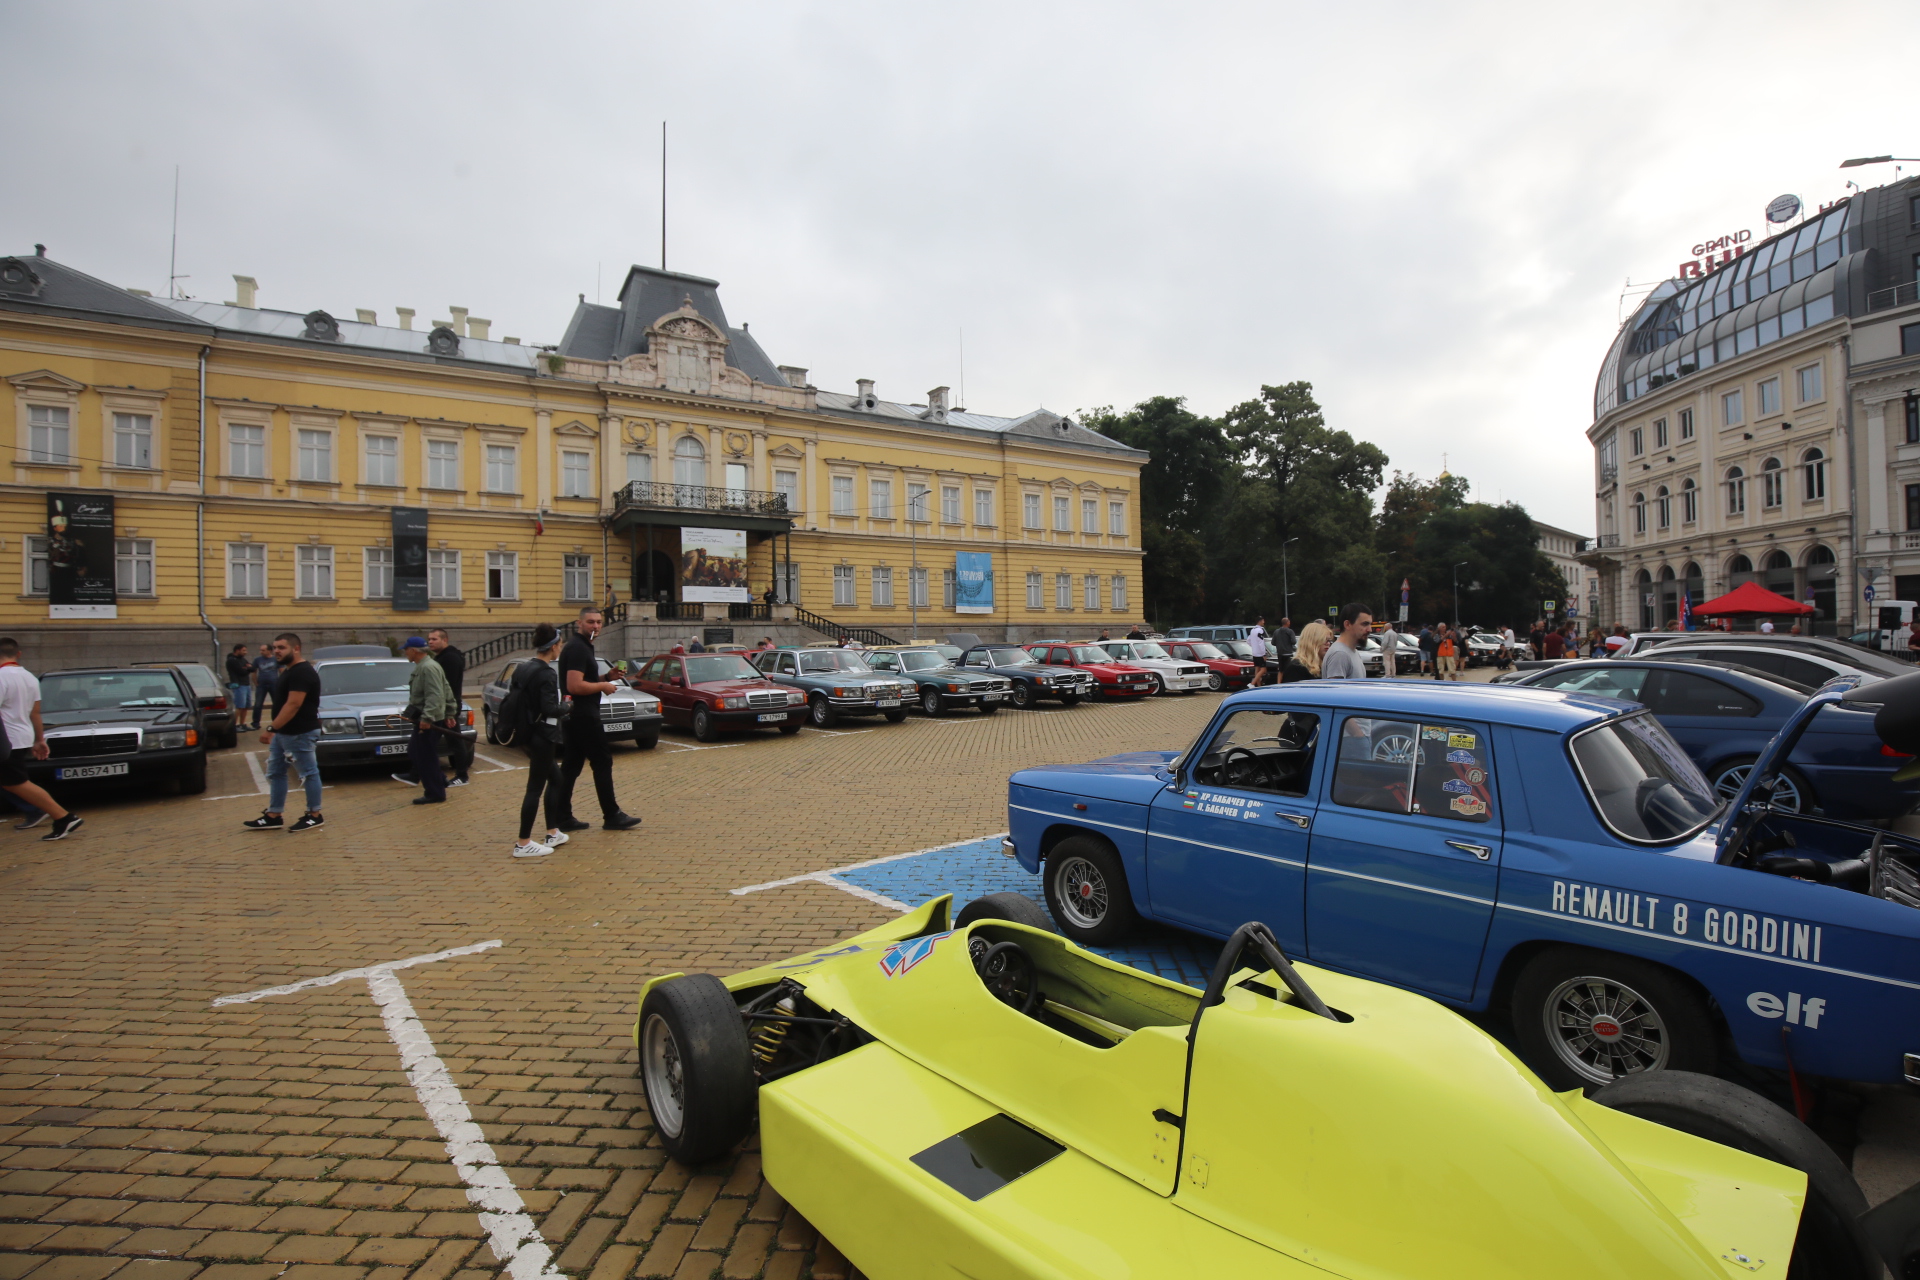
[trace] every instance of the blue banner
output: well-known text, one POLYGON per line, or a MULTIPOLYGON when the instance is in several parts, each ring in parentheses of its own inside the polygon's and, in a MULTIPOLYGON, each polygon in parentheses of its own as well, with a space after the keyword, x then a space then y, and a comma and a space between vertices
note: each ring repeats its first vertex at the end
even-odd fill
POLYGON ((994 574, 991 553, 956 552, 956 609, 958 613, 989 614, 994 611, 994 574))

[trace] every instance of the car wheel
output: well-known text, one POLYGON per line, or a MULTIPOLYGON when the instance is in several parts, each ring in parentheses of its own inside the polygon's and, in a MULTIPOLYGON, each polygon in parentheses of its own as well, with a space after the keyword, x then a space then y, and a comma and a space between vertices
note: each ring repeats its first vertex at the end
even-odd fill
POLYGON ((1154 676, 1156 696, 1168 696, 1170 691, 1165 681, 1164 677, 1155 672, 1154 676))
POLYGON ((1714 1023, 1703 999, 1679 977, 1650 962, 1587 948, 1562 946, 1533 959, 1515 985, 1510 1012, 1521 1055, 1541 1078, 1556 1089, 1604 1085, 1626 1076, 1663 1069, 1711 1073, 1717 1056, 1714 1023))
POLYGON ((1767 1100, 1728 1081, 1692 1072, 1666 1071, 1621 1080, 1597 1090, 1593 1102, 1800 1170, 1807 1176, 1807 1195, 1787 1272, 1794 1276, 1863 1277, 1882 1275, 1881 1263, 1854 1222, 1869 1207, 1859 1185, 1835 1153, 1808 1127, 1767 1100))
MULTIPOLYGON (((1789 765, 1781 769, 1771 800, 1775 807, 1788 812, 1802 813, 1810 811, 1815 803, 1811 787, 1804 775, 1789 765)), ((1717 796, 1729 802, 1735 798, 1746 781, 1755 762, 1756 757, 1742 757, 1716 765, 1708 776, 1717 796)))
POLYGON ((886 710, 883 714, 886 721, 890 723, 899 723, 907 719, 908 711, 906 707, 886 710))
POLYGON ((989 703, 984 701, 977 705, 980 712, 983 716, 989 716, 997 713, 1001 706, 998 702, 989 703))
POLYGON ((1012 704, 1016 707, 1022 709, 1031 709, 1034 699, 1031 687, 1024 681, 1016 679, 1012 683, 1010 694, 1012 704))
POLYGON ((724 1155, 749 1134, 757 1108, 751 1053, 739 1009, 720 980, 708 974, 694 974, 659 983, 649 993, 641 1009, 638 1042, 641 1079, 656 1131, 669 1155, 684 1164, 698 1164, 724 1155))
POLYGON ((1077 692, 1063 692, 1060 696, 1060 700, 1063 705, 1070 707, 1077 705, 1082 699, 1082 695, 1077 692))
POLYGON ((937 688, 927 687, 921 691, 921 706, 924 713, 930 717, 937 717, 943 714, 945 707, 943 696, 937 688))
POLYGON ((826 696, 816 693, 809 698, 809 721, 815 728, 829 728, 836 722, 837 716, 826 696))
POLYGON ((705 705, 697 705, 693 711, 691 723, 691 731, 698 742, 712 742, 717 735, 710 711, 705 705))
POLYGON ((496 725, 496 719, 491 709, 483 707, 483 723, 485 738, 491 744, 500 745, 500 739, 496 725))
POLYGON ((1063 840, 1051 850, 1043 870, 1043 886, 1048 907, 1064 936, 1082 944, 1101 945, 1117 942, 1128 936, 1138 923, 1121 863, 1111 846, 1093 836, 1074 836, 1063 840))
POLYGON ((1059 932, 1053 920, 1041 905, 1028 896, 1013 892, 1002 892, 982 896, 969 902, 954 919, 954 929, 961 929, 981 920, 1001 920, 1029 926, 1053 933, 1059 932))
POLYGON ((1213 692, 1222 692, 1225 688, 1225 679, 1219 672, 1211 672, 1208 677, 1208 689, 1213 692))
POLYGON ((634 738, 635 746, 642 750, 652 750, 657 746, 659 739, 659 729, 657 725, 649 729, 637 731, 634 738))
POLYGON ((181 770, 177 776, 180 793, 184 795, 195 795, 204 793, 207 788, 207 756, 203 752, 181 770))
POLYGON ((779 727, 779 731, 782 735, 791 736, 797 734, 803 726, 803 722, 795 721, 795 722, 783 724, 779 727))

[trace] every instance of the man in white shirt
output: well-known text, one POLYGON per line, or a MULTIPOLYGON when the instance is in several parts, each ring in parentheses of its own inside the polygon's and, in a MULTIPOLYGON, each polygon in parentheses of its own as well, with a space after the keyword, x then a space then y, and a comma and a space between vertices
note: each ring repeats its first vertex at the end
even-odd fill
POLYGON ((1762 621, 1759 626, 1759 632, 1762 634, 1772 634, 1774 631, 1774 626, 1770 618, 1762 621))
POLYGON ((1264 683, 1269 645, 1269 636, 1264 624, 1264 616, 1260 616, 1248 633, 1247 640, 1255 667, 1255 685, 1264 683))
POLYGON ((24 766, 27 759, 48 759, 49 751, 40 714, 40 691, 37 679, 19 664, 19 645, 13 638, 0 638, 0 727, 4 727, 8 750, 0 758, 0 789, 41 811, 16 826, 15 830, 28 830, 52 818, 53 828, 42 840, 60 840, 80 826, 83 819, 65 809, 42 788, 31 782, 24 766))

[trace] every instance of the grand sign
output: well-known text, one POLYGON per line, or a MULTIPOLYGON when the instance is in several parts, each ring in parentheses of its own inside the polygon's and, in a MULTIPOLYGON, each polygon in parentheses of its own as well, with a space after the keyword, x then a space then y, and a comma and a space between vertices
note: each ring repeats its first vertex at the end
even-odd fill
POLYGON ((1745 253, 1747 244, 1753 239, 1753 233, 1749 229, 1703 240, 1691 248, 1693 260, 1680 263, 1675 274, 1680 278, 1698 278, 1734 261, 1745 253))

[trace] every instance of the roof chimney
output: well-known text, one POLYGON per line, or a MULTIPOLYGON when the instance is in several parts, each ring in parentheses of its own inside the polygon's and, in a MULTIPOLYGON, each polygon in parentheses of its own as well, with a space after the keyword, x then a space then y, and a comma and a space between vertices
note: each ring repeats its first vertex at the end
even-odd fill
POLYGON ((777 366, 778 371, 791 387, 802 388, 808 385, 807 380, 808 369, 790 366, 777 366))
POLYGON ((257 283, 254 277, 235 274, 233 278, 236 288, 236 299, 227 305, 248 309, 256 309, 257 283))
POLYGON ((413 308, 396 307, 395 311, 400 329, 410 331, 413 327, 412 321, 416 312, 413 308))
POLYGON ((458 336, 467 336, 467 328, 468 308, 450 305, 449 311, 452 318, 449 325, 458 336))
POLYGON ((373 310, 356 308, 356 319, 360 324, 377 325, 377 313, 373 310))
POLYGON ((476 317, 467 317, 466 322, 467 336, 477 340, 487 340, 489 332, 491 321, 476 317))
POLYGON ((869 409, 876 407, 877 401, 874 395, 875 382, 871 379, 858 379, 856 401, 855 407, 869 409))
POLYGON ((927 410, 923 417, 927 420, 938 422, 946 422, 948 413, 948 403, 950 388, 946 386, 940 386, 927 391, 928 405, 927 410))
POLYGON ((513 336, 509 336, 502 339, 503 343, 509 345, 521 345, 521 339, 513 336))

